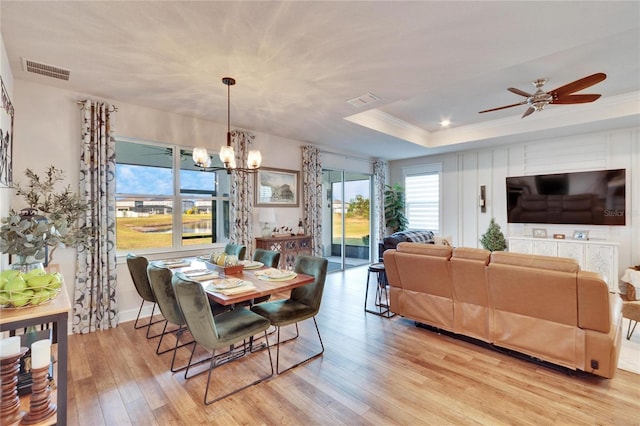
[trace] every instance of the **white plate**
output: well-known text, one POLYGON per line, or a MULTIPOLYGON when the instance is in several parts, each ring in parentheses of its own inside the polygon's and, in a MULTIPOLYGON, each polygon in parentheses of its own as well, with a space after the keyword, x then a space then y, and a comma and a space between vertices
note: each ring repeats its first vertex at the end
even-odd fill
POLYGON ((261 278, 272 279, 287 279, 295 277, 297 275, 294 271, 286 270, 272 268, 262 271, 257 271, 253 274, 261 278))
POLYGON ((215 279, 213 283, 208 285, 207 288, 212 291, 222 290, 234 288, 250 284, 251 283, 240 279, 228 278, 224 279, 215 279))
POLYGON ((249 260, 243 260, 243 261, 238 262, 244 266, 244 269, 258 269, 264 266, 265 265, 261 262, 249 260))

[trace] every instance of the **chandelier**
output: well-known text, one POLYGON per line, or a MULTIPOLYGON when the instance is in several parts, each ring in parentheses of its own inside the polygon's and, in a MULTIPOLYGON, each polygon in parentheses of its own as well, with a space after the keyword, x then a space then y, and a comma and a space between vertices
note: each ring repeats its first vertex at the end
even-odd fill
POLYGON ((195 165, 206 171, 210 171, 225 170, 229 175, 233 171, 252 173, 257 171, 261 164, 261 154, 259 150, 249 150, 247 158, 247 168, 236 167, 234 148, 231 145, 230 118, 230 87, 236 83, 235 79, 229 77, 225 77, 221 80, 227 87, 227 134, 226 145, 222 146, 219 153, 220 161, 225 165, 222 167, 211 167, 211 159, 205 147, 198 147, 194 148, 192 156, 195 165))

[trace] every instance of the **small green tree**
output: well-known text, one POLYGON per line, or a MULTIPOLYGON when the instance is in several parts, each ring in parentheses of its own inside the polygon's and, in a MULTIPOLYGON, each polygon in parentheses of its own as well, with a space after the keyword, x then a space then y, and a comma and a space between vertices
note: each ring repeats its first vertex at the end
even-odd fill
POLYGON ((358 194, 355 199, 351 199, 349 202, 349 207, 348 207, 346 216, 349 218, 357 218, 368 219, 369 217, 370 202, 368 198, 364 198, 362 195, 358 194))
POLYGON ((502 251, 506 249, 506 243, 505 238, 501 230, 500 226, 496 223, 494 218, 492 218, 489 225, 486 233, 482 235, 480 241, 484 249, 491 251, 502 251))

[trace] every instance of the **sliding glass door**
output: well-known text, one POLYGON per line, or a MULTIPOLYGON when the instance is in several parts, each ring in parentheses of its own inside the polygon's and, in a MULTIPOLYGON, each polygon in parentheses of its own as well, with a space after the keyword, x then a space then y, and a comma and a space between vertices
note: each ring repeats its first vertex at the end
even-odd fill
POLYGON ((339 270, 370 263, 370 256, 371 214, 370 210, 371 190, 371 176, 366 174, 324 169, 323 174, 323 188, 326 195, 323 210, 323 241, 324 251, 323 256, 329 260, 329 270, 339 270))

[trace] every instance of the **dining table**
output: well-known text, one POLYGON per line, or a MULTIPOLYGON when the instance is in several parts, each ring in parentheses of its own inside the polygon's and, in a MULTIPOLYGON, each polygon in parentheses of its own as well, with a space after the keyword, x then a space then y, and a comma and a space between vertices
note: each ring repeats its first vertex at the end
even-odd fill
POLYGON ((190 257, 155 261, 155 265, 169 268, 173 273, 181 272, 190 279, 200 282, 210 299, 222 305, 233 305, 266 296, 291 290, 315 281, 313 276, 286 270, 266 267, 258 262, 248 261, 240 262, 246 265, 239 273, 224 274, 224 268, 216 265, 201 257, 190 257), (228 284, 229 289, 220 289, 224 284, 228 284))

